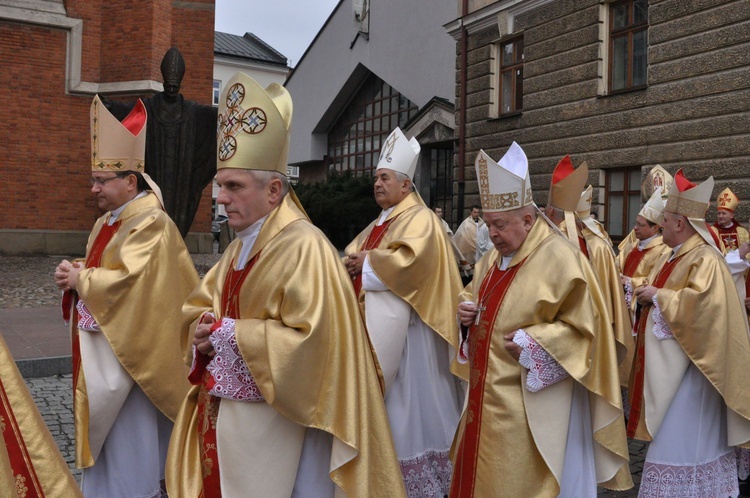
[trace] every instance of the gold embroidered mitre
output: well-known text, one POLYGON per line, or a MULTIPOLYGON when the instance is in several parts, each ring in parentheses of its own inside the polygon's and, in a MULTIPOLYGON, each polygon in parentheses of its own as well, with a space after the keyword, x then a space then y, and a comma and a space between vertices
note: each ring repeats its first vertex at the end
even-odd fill
POLYGON ((739 203, 739 199, 729 188, 725 188, 719 195, 717 198, 717 209, 728 211, 733 213, 736 209, 739 203))
POLYGON ((714 185, 713 175, 699 185, 688 180, 680 168, 675 175, 673 184, 669 192, 668 198, 666 203, 665 210, 674 213, 682 215, 688 218, 692 218, 703 219, 708 208, 714 185))
POLYGON ((273 83, 264 89, 253 79, 241 72, 234 75, 227 84, 220 103, 218 119, 217 154, 217 169, 229 168, 274 171, 286 175, 292 115, 292 100, 288 91, 281 85, 273 83))
POLYGON ((585 219, 591 216, 591 210, 593 195, 593 189, 592 185, 588 185, 583 191, 580 196, 578 204, 576 208, 576 212, 581 219, 585 219))
POLYGON ((412 137, 409 141, 398 126, 391 133, 383 144, 376 169, 389 169, 407 175, 412 181, 415 172, 419 155, 421 148, 416 138, 412 137))
POLYGON ((663 212, 665 205, 662 196, 662 187, 657 187, 649 199, 639 212, 639 216, 641 216, 652 223, 659 224, 663 223, 663 212))
POLYGON ((588 168, 585 161, 579 168, 574 169, 570 156, 566 155, 557 165, 554 170, 552 175, 552 179, 549 191, 548 202, 551 206, 562 210, 571 212, 576 211, 581 195, 581 193, 588 178, 588 168))
POLYGON ((661 191, 662 199, 666 200, 674 180, 674 178, 664 168, 659 165, 657 165, 651 169, 642 183, 642 193, 645 198, 650 198, 653 193, 657 188, 661 187, 661 191))
POLYGON ((144 171, 147 115, 145 107, 139 98, 134 107, 121 123, 106 107, 97 94, 92 102, 90 110, 92 159, 92 171, 144 171))
POLYGON ((528 162, 525 153, 517 143, 513 142, 506 154, 496 163, 482 150, 480 150, 475 161, 475 167, 479 184, 480 200, 484 212, 500 212, 518 209, 533 204, 533 199, 528 170, 528 162))

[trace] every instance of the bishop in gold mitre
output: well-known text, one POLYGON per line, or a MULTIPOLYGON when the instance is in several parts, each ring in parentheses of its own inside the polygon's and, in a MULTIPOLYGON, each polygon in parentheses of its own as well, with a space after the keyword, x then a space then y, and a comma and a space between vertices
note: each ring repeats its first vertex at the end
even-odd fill
POLYGON ((700 184, 693 183, 679 170, 675 175, 664 210, 662 240, 673 250, 658 261, 648 277, 649 284, 635 289, 635 296, 640 306, 639 317, 634 329, 637 333, 637 351, 630 384, 631 409, 628 424, 628 436, 650 442, 644 465, 639 496, 654 497, 681 496, 738 496, 735 447, 750 447, 750 394, 746 388, 746 367, 750 360, 750 343, 744 311, 722 256, 707 228, 704 218, 710 200, 714 182, 712 176, 700 184))
POLYGON ((385 401, 402 473, 411 496, 420 496, 423 490, 434 489, 437 496, 447 494, 451 471, 449 455, 453 432, 459 419, 463 395, 461 379, 467 375, 459 365, 451 365, 457 343, 455 308, 461 283, 449 239, 439 219, 424 203, 412 184, 421 147, 415 138, 409 139, 396 127, 385 141, 375 173, 374 197, 383 212, 345 248, 345 262, 361 305, 368 333, 381 368, 385 389, 385 401))
POLYGON ((217 202, 225 207, 229 225, 238 235, 183 306, 183 343, 193 385, 181 408, 169 451, 166 487, 170 495, 183 498, 214 497, 335 497, 405 496, 386 416, 374 362, 350 280, 333 246, 308 218, 285 177, 293 101, 284 87, 275 83, 265 88, 240 72, 227 83, 219 110, 217 202))
POLYGON ((83 470, 82 489, 85 496, 152 496, 160 491, 164 477, 164 464, 173 421, 189 386, 180 352, 180 316, 182 303, 198 280, 194 264, 177 228, 164 210, 159 189, 144 171, 146 111, 140 102, 121 123, 110 113, 97 96, 91 104, 91 191, 104 215, 97 220, 89 237, 85 261, 62 261, 55 271, 56 284, 64 291, 63 312, 71 327, 73 362, 73 389, 76 444, 76 465, 83 470))
POLYGON ((527 159, 521 147, 514 142, 497 164, 482 150, 475 161, 483 211, 494 247, 477 265, 474 279, 462 293, 458 310, 462 342, 458 360, 469 363, 471 373, 468 398, 456 437, 455 462, 450 498, 502 496, 515 497, 594 497, 599 485, 618 490, 631 488, 614 338, 609 327, 606 307, 595 274, 580 250, 544 219, 533 202, 527 159))

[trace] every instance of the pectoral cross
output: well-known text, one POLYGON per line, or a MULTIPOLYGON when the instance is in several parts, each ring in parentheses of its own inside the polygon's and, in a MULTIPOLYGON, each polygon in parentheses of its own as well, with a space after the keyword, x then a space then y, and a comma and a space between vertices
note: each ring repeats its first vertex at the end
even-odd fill
POLYGON ((486 307, 478 304, 477 309, 477 314, 475 320, 475 326, 478 326, 480 322, 481 316, 483 311, 486 310, 486 307))

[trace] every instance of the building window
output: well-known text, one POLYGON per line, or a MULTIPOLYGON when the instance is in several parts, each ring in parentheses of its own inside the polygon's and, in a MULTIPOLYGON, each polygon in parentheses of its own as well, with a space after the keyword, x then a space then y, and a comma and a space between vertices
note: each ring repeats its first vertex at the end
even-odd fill
POLYGON ((508 41, 498 42, 498 48, 497 52, 499 60, 498 69, 499 76, 497 88, 498 88, 497 102, 499 103, 499 115, 514 113, 522 111, 523 105, 523 72, 524 50, 523 36, 508 41))
POLYGON ((219 106, 221 90, 221 81, 219 80, 213 80, 213 96, 212 98, 213 106, 217 107, 219 106))
POLYGON ((621 241, 630 231, 634 225, 641 206, 641 168, 639 166, 630 168, 611 169, 606 172, 607 197, 606 224, 609 234, 613 241, 621 241))
POLYGON ((610 36, 609 61, 609 92, 615 92, 641 88, 647 86, 648 18, 648 0, 619 0, 609 5, 609 32, 610 36))
POLYGON ((453 198, 453 179, 452 177, 454 152, 453 147, 443 148, 437 148, 422 149, 429 152, 430 162, 430 179, 429 202, 432 207, 441 207, 443 210, 444 218, 451 226, 455 226, 452 216, 453 198))
POLYGON ((417 106, 389 85, 374 75, 370 75, 328 134, 328 147, 327 162, 329 170, 341 172, 350 171, 356 176, 372 176, 377 165, 382 144, 391 132, 398 126, 402 127, 418 111, 417 106))

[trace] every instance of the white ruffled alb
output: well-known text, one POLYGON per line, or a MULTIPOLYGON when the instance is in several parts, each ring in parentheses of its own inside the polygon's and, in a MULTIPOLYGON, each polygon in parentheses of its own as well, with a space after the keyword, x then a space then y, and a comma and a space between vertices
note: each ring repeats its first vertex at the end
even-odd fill
POLYGON ((236 341, 235 330, 235 320, 230 318, 223 318, 219 327, 213 330, 209 338, 216 354, 206 368, 215 381, 215 385, 209 390, 210 394, 219 397, 239 401, 256 402, 265 400, 247 366, 240 352, 236 341))
POLYGON ((674 336, 668 324, 664 319, 656 298, 656 294, 653 295, 652 301, 654 305, 652 312, 653 325, 652 332, 655 337, 660 340, 674 339, 674 336))
POLYGON ((513 338, 513 342, 522 348, 519 360, 519 364, 528 369, 526 387, 531 392, 537 392, 564 379, 569 375, 559 363, 523 330, 519 328, 516 332, 513 338))

